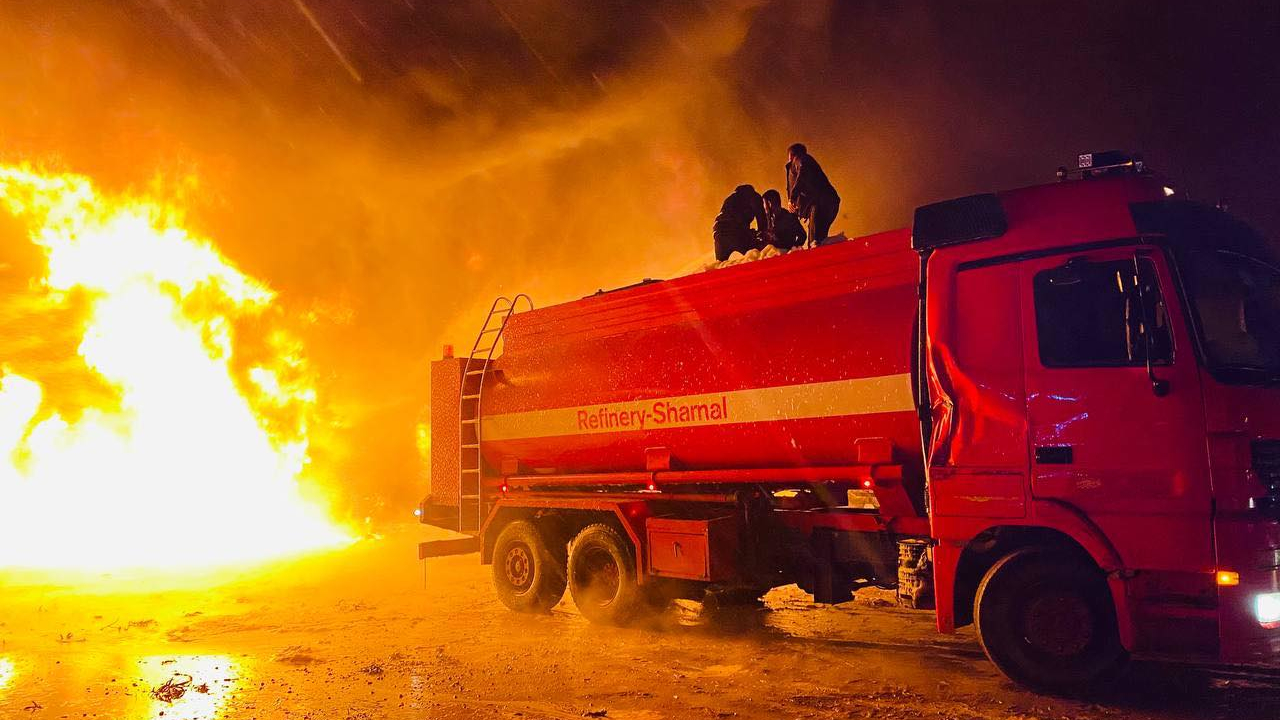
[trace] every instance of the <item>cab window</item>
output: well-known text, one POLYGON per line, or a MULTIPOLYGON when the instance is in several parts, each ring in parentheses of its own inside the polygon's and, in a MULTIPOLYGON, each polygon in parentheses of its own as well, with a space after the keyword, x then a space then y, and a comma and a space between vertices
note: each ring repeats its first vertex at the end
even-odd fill
POLYGON ((1153 364, 1165 364, 1172 361, 1172 341, 1154 264, 1148 259, 1140 259, 1135 267, 1133 259, 1099 262, 1074 259, 1061 266, 1036 273, 1033 283, 1040 362, 1044 367, 1097 367, 1146 365, 1149 347, 1153 364))

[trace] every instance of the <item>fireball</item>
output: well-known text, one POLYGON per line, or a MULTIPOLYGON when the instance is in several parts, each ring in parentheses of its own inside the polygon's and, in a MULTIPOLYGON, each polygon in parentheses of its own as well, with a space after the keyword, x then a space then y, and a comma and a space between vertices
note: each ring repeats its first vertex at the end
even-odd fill
MULTIPOLYGON (((26 166, 0 166, 0 212, 14 217, 47 261, 47 273, 29 287, 30 302, 45 309, 82 308, 77 352, 86 374, 110 390, 107 396, 67 414, 64 403, 50 404, 49 395, 61 391, 0 362, 0 567, 85 569, 211 567, 276 557, 346 543, 347 535, 329 519, 323 499, 304 485, 317 393, 299 343, 277 327, 259 344, 271 350, 247 368, 238 352, 236 328, 245 321, 271 326, 275 293, 266 285, 235 268, 210 242, 183 229, 179 207, 154 199, 105 196, 81 175, 43 173, 26 166)), ((9 337, 0 344, 35 340, 9 337)))

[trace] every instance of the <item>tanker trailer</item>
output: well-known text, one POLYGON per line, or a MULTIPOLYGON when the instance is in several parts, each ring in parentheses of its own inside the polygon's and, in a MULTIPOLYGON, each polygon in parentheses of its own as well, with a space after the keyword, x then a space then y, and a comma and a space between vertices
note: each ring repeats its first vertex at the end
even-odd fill
POLYGON ((419 557, 478 550, 502 602, 517 612, 546 612, 568 591, 580 612, 594 623, 622 624, 674 598, 753 601, 772 587, 795 583, 823 604, 847 601, 860 587, 894 588, 903 606, 934 609, 939 632, 973 623, 987 656, 1013 680, 1047 690, 1076 689, 1113 674, 1132 653, 1234 662, 1275 662, 1280 646, 1280 482, 1275 482, 1280 432, 1280 372, 1214 362, 1216 343, 1235 350, 1280 346, 1276 297, 1244 298, 1245 290, 1275 294, 1275 248, 1224 213, 1182 201, 1132 159, 1082 155, 1080 179, 941 202, 917 209, 912 227, 664 281, 650 281, 535 311, 523 296, 495 302, 470 353, 432 363, 431 489, 418 512, 426 523, 465 533, 463 539, 421 543, 419 557))
POLYGON ((911 361, 918 263, 904 230, 851 241, 829 251, 799 253, 663 282, 650 282, 531 312, 491 311, 502 330, 503 354, 493 359, 446 358, 433 364, 432 495, 423 510, 437 524, 480 535, 485 562, 494 561, 498 595, 516 610, 538 610, 557 603, 567 581, 576 598, 590 592, 596 578, 568 572, 568 545, 589 526, 624 573, 623 592, 607 583, 604 601, 579 605, 594 620, 620 624, 651 603, 677 597, 755 598, 771 587, 796 582, 822 602, 841 602, 861 585, 898 586, 899 539, 916 538, 912 548, 920 556, 927 535, 920 433, 912 391, 911 361))

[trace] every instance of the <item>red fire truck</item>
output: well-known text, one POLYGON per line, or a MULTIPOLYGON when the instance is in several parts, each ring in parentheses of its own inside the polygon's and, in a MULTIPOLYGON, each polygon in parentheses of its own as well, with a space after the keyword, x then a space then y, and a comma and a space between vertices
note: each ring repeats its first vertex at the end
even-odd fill
POLYGON ((795 583, 822 603, 841 603, 862 587, 894 588, 904 606, 934 610, 941 633, 972 623, 988 657, 1013 680, 1045 690, 1077 689, 1115 673, 1132 654, 1248 664, 1280 659, 1280 251, 1220 209, 1186 201, 1128 156, 1097 153, 1052 184, 954 199, 917 208, 911 227, 665 281, 649 281, 534 311, 524 296, 496 302, 471 353, 432 364, 431 489, 419 510, 421 521, 467 534, 460 540, 422 543, 420 557, 478 550, 502 601, 515 611, 546 612, 568 590, 580 612, 594 622, 620 624, 673 598, 755 599, 772 587, 795 583))

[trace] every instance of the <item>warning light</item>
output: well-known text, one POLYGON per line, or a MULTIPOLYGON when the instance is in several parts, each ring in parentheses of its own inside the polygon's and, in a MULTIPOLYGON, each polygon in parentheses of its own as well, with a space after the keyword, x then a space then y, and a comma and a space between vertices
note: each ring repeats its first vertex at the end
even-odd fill
POLYGON ((500 488, 500 492, 504 494, 508 493, 508 486, 505 482, 501 484, 500 488))
POLYGON ((647 490, 652 492, 656 492, 657 491, 657 487, 655 483, 651 482, 647 484, 647 490))
POLYGON ((1238 586, 1240 582, 1240 577, 1238 572, 1230 571, 1218 571, 1216 575, 1216 584, 1223 587, 1238 586))
POLYGON ((444 344, 442 350, 443 358, 449 359, 454 357, 454 346, 451 344, 444 344))
POLYGON ((413 512, 414 515, 418 517, 422 516, 422 509, 420 508, 415 508, 413 512))
POLYGON ((874 482, 870 479, 866 479, 862 481, 862 486, 867 489, 872 488, 874 482))
POLYGON ((1165 185, 1162 189, 1165 196, 1170 198, 1176 194, 1176 190, 1173 188, 1165 185))

